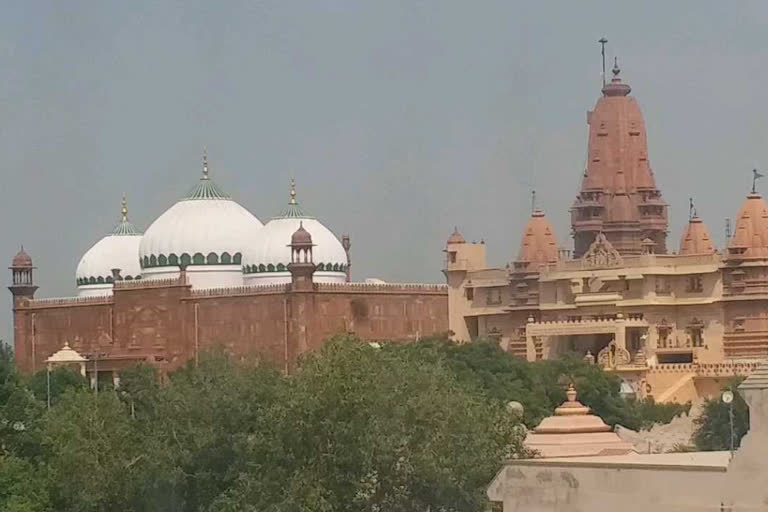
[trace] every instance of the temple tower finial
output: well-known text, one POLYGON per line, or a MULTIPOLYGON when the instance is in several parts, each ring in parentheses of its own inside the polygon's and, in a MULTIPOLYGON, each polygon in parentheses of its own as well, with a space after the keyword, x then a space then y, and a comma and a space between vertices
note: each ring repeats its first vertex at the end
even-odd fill
POLYGON ((201 179, 205 180, 209 179, 209 170, 207 152, 207 148, 203 147, 202 164, 202 175, 201 179))
POLYGON ((127 206, 126 195, 124 194, 122 195, 121 208, 122 222, 127 222, 128 218, 128 211, 127 206))
POLYGON ((753 169, 753 180, 751 193, 756 195, 756 184, 757 180, 763 177, 764 177, 764 175, 760 173, 759 173, 757 169, 753 169))
POLYGON ((291 185, 290 200, 289 204, 291 205, 295 205, 297 204, 296 195, 296 187, 295 178, 291 178, 291 185))
POLYGON ((602 67, 602 84, 604 88, 606 84, 606 80, 605 57, 605 44, 609 41, 604 37, 603 37, 597 41, 601 44, 602 67))

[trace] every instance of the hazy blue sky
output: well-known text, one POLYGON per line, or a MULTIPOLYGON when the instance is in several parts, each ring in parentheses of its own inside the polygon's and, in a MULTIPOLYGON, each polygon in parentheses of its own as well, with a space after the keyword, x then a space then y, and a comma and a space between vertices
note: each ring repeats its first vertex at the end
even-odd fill
MULTIPOLYGON (((503 265, 516 254, 533 184, 562 244, 570 246, 568 209, 577 192, 586 154, 586 113, 598 98, 600 82, 599 36, 607 36, 609 58, 615 54, 646 116, 651 164, 670 209, 670 247, 676 247, 692 194, 718 245, 722 246, 724 217, 735 215, 749 186, 752 166, 768 165, 768 108, 764 95, 768 74, 768 8, 764 2, 639 2, 387 1, 117 2, 90 1, 8 2, 0 3, 0 165, 2 180, 0 255, 10 260, 22 242, 36 262, 39 296, 74 295, 74 271, 80 256, 118 221, 120 193, 128 194, 131 218, 142 230, 194 184, 199 175, 201 147, 208 147, 214 179, 263 221, 279 212, 287 200, 289 177, 296 175, 301 203, 337 233, 351 233, 354 278, 377 277, 394 281, 441 281, 442 247, 455 224, 468 239, 486 239, 491 264, 503 265)), ((11 337, 10 297, 0 312, 0 336, 11 337)))

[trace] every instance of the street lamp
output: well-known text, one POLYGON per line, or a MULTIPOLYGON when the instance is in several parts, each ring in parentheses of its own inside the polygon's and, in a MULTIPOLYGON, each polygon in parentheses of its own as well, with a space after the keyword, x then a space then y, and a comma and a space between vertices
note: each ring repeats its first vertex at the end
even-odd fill
POLYGON ((729 407, 730 437, 730 448, 731 456, 733 456, 735 443, 734 424, 733 405, 734 395, 732 391, 726 390, 722 395, 722 402, 730 406, 729 407))

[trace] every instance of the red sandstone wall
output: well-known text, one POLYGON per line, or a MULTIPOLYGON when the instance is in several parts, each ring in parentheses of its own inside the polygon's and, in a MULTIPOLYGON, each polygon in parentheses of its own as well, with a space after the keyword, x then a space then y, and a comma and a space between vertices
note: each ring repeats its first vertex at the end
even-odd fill
POLYGON ((234 354, 260 354, 284 369, 289 368, 302 353, 318 349, 324 341, 336 334, 354 333, 367 340, 386 340, 409 341, 448 330, 447 294, 446 289, 385 286, 317 286, 315 290, 289 292, 287 287, 259 290, 245 288, 193 294, 188 286, 178 284, 153 284, 148 282, 117 288, 112 298, 90 299, 86 301, 69 300, 51 306, 40 300, 20 305, 16 314, 15 341, 18 364, 26 373, 42 369, 46 358, 62 347, 65 341, 84 355, 100 351, 99 369, 116 369, 136 361, 148 360, 167 369, 179 367, 203 351, 219 346, 234 354), (33 339, 36 363, 32 363, 33 339))
POLYGON ((15 315, 15 357, 20 368, 24 371, 30 373, 44 368, 46 359, 52 354, 62 348, 65 342, 69 342, 70 346, 79 352, 84 353, 94 351, 98 345, 109 342, 111 329, 110 316, 111 304, 89 304, 87 305, 67 305, 48 307, 37 307, 30 309, 18 309, 15 315))

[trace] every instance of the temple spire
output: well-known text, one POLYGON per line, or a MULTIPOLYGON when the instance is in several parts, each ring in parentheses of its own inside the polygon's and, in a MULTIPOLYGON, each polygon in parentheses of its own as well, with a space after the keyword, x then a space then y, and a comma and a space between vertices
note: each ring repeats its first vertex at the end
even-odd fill
POLYGON ((756 184, 757 180, 763 177, 764 177, 764 175, 758 172, 757 169, 753 169, 753 180, 751 193, 756 195, 756 184))

